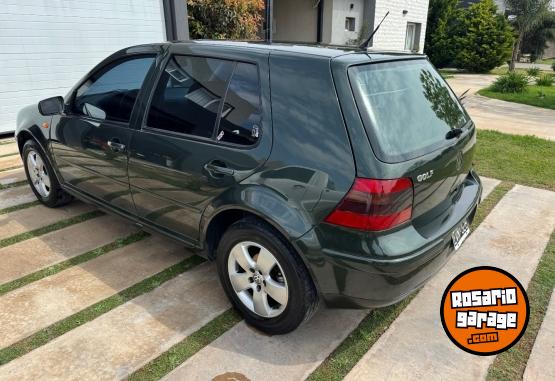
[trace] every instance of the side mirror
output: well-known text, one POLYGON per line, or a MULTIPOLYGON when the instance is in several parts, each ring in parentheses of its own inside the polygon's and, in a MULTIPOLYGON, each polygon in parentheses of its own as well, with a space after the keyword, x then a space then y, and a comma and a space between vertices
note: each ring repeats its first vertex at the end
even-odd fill
POLYGON ((38 103, 39 113, 44 116, 48 116, 60 114, 63 110, 64 104, 64 99, 60 95, 56 97, 48 98, 43 100, 38 103))

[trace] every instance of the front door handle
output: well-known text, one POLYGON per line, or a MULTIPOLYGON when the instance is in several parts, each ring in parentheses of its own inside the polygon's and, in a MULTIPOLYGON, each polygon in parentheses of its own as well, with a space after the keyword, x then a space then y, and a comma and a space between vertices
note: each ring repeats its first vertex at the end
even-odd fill
POLYGON ((229 176, 233 176, 235 172, 234 170, 225 166, 225 164, 219 165, 220 163, 217 164, 212 162, 204 165, 204 168, 211 176, 216 177, 229 176))
POLYGON ((124 152, 126 148, 127 147, 123 144, 121 144, 117 138, 113 139, 112 139, 107 142, 108 145, 113 152, 124 152))

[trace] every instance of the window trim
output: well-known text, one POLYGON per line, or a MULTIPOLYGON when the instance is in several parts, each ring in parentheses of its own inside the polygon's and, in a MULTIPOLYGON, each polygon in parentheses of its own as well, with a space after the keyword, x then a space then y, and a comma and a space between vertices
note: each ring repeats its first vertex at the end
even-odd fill
POLYGON ((133 114, 136 113, 137 104, 143 93, 146 89, 145 86, 150 75, 153 70, 156 70, 156 59, 159 55, 155 53, 134 53, 115 58, 112 60, 99 67, 95 67, 92 72, 91 72, 78 83, 72 91, 67 103, 64 111, 65 116, 75 118, 83 118, 83 119, 98 123, 108 123, 127 128, 131 128, 131 124, 133 119, 133 114), (128 121, 95 118, 89 115, 76 113, 73 110, 75 99, 76 101, 77 92, 90 78, 105 70, 109 66, 123 62, 141 58, 152 58, 153 60, 144 78, 131 110, 130 116, 128 121))
POLYGON ((264 117, 262 97, 262 86, 259 63, 253 60, 240 60, 220 57, 211 55, 195 54, 170 53, 161 64, 161 68, 158 72, 151 86, 149 95, 145 106, 139 131, 147 133, 156 134, 189 141, 209 144, 229 148, 244 150, 249 150, 257 148, 264 134, 262 127, 259 132, 259 137, 256 143, 251 145, 244 145, 226 142, 218 141, 216 139, 221 118, 221 112, 223 108, 229 87, 238 63, 242 63, 255 65, 258 78, 258 94, 261 117, 260 127, 263 125, 262 121, 264 117), (234 66, 226 85, 226 90, 219 109, 212 136, 207 138, 201 136, 166 130, 148 126, 147 122, 156 89, 169 62, 175 56, 213 59, 232 62, 234 66))

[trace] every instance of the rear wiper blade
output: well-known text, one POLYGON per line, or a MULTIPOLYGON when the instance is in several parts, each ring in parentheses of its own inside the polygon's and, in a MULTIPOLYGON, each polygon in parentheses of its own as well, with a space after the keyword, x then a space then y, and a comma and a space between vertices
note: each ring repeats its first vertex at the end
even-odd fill
POLYGON ((453 129, 448 132, 447 131, 446 138, 447 140, 455 138, 457 138, 463 133, 463 129, 461 128, 456 128, 454 129, 453 129))

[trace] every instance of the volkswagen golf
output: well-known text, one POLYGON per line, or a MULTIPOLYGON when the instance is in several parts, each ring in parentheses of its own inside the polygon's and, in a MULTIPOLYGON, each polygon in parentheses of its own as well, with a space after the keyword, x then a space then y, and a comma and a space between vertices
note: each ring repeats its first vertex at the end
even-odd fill
POLYGON ((483 190, 472 164, 477 129, 452 91, 424 55, 272 44, 211 41, 192 41, 136 46, 121 50, 103 61, 74 86, 65 97, 49 98, 21 110, 17 118, 16 136, 29 183, 40 202, 49 207, 59 207, 77 198, 124 217, 146 229, 167 235, 214 262, 225 294, 250 325, 270 334, 288 333, 309 319, 321 301, 330 307, 353 308, 381 307, 395 303, 421 287, 456 252, 466 238, 483 190))

